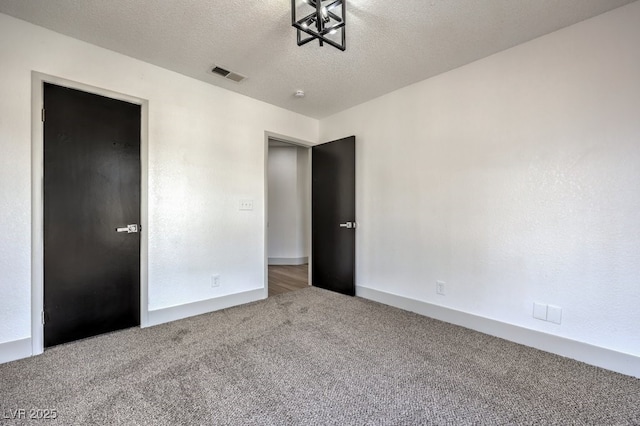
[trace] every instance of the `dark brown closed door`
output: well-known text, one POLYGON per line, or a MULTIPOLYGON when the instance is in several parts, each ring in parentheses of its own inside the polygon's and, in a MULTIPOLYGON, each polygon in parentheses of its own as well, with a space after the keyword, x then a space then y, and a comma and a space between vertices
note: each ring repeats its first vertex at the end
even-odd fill
POLYGON ((312 152, 312 285, 348 295, 355 295, 355 234, 356 230, 355 213, 355 136, 314 146, 312 152))
POLYGON ((44 88, 45 123, 44 128, 44 306, 45 313, 44 343, 46 347, 137 325, 140 321, 140 235, 139 231, 140 215, 140 142, 141 106, 76 90, 45 83, 44 88))

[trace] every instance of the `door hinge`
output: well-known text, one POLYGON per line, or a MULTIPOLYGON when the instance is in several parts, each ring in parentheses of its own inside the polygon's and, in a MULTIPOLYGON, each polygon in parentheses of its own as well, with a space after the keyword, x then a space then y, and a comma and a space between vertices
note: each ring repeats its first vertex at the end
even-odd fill
POLYGON ((41 321, 42 325, 45 325, 45 313, 43 310, 41 313, 41 321))
POLYGON ((41 110, 41 121, 44 122, 45 122, 45 110, 43 107, 41 110))

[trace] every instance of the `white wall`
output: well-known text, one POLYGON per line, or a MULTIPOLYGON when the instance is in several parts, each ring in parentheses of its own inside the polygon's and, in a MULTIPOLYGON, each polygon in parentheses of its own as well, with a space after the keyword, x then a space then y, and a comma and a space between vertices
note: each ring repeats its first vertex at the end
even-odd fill
POLYGON ((31 74, 32 70, 149 100, 149 310, 156 310, 261 288, 264 284, 264 220, 265 130, 312 142, 317 141, 318 121, 180 75, 52 32, 0 14, 0 55, 2 66, 0 86, 0 220, 3 230, 0 234, 0 344, 30 337, 31 235, 31 74), (254 211, 238 211, 239 199, 253 199, 254 211), (210 280, 213 273, 220 274, 221 287, 212 289, 210 280))
POLYGON ((321 141, 357 135, 357 206, 359 227, 357 241, 357 282, 359 286, 437 305, 640 357, 640 54, 640 1, 358 106, 321 121, 321 141), (562 325, 532 319, 533 302, 562 306, 562 325), (446 281, 446 296, 436 295, 435 280, 446 281))
POLYGON ((296 147, 269 146, 268 157, 268 254, 270 264, 274 258, 292 258, 299 257, 297 242, 298 230, 296 205, 297 201, 297 157, 296 147))
POLYGON ((268 157, 268 218, 269 222, 268 235, 268 252, 269 262, 273 264, 296 264, 305 263, 305 259, 308 255, 308 218, 309 210, 308 189, 309 183, 308 154, 309 148, 290 146, 270 146, 268 157))

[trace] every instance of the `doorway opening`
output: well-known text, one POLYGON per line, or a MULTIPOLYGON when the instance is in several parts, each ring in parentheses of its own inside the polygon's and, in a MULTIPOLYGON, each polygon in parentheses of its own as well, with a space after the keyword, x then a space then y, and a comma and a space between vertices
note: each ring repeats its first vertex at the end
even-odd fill
POLYGON ((269 297, 309 287, 309 264, 311 241, 311 175, 310 148, 269 136, 267 143, 267 165, 266 169, 267 189, 267 285, 269 297))

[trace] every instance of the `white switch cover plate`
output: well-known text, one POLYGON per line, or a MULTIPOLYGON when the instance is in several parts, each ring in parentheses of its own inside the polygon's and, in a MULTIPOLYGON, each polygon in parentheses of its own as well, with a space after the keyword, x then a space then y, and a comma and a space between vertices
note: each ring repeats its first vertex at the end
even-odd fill
POLYGON ((543 320, 547 320, 547 305, 542 304, 538 303, 534 303, 533 312, 533 317, 537 319, 543 320))
POLYGON ((239 210, 253 210, 253 200, 249 200, 247 199, 245 200, 240 200, 239 205, 239 210))
POLYGON ((561 324, 562 310, 562 308, 557 306, 549 305, 547 311, 547 321, 552 322, 556 324, 561 324))

